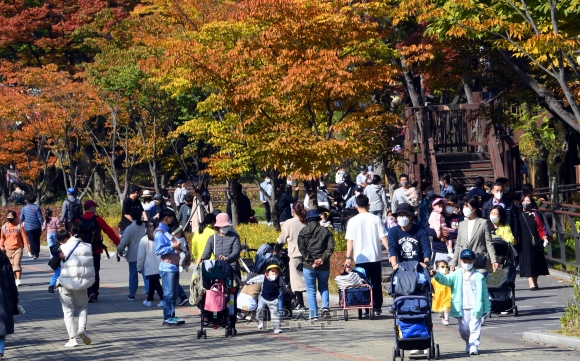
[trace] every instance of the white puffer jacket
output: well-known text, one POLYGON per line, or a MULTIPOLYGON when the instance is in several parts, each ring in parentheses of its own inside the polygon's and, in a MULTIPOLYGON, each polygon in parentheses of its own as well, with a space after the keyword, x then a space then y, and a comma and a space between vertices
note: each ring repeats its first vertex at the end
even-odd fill
POLYGON ((61 246, 61 250, 67 260, 61 264, 61 273, 58 281, 63 287, 74 290, 80 290, 87 289, 93 285, 95 281, 95 273, 92 248, 89 244, 82 242, 80 238, 71 237, 66 243, 61 246), (81 243, 74 249, 74 248, 78 242, 81 243), (70 256, 68 255, 74 250, 74 251, 70 256))
POLYGON ((149 276, 159 274, 160 256, 156 255, 154 241, 150 241, 146 235, 140 241, 138 250, 137 265, 137 272, 143 272, 144 276, 149 276))

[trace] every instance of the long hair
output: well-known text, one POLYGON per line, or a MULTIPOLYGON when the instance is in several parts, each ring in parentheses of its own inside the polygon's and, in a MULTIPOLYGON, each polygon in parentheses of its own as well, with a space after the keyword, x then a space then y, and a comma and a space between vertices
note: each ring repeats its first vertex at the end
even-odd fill
POLYGON ((149 221, 147 222, 146 223, 146 235, 149 241, 153 241, 156 228, 157 228, 154 222, 149 221))
POLYGON ((212 214, 214 213, 209 213, 207 214, 206 214, 203 221, 200 225, 198 231, 199 234, 203 233, 206 227, 212 225, 210 224, 215 224, 216 220, 216 215, 212 214))
POLYGON ((52 210, 50 208, 46 208, 45 211, 45 218, 47 225, 50 222, 53 214, 52 210))
POLYGON ((305 223, 305 218, 307 213, 304 207, 304 204, 300 201, 298 201, 294 203, 292 208, 296 216, 297 215, 298 216, 300 221, 303 223, 305 223))

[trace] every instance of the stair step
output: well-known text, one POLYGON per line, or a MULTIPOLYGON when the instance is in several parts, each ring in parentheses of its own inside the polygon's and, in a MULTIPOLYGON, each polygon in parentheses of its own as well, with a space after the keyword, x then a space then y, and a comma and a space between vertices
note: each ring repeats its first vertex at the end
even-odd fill
POLYGON ((451 161, 447 162, 445 161, 437 160, 437 165, 456 165, 475 164, 480 164, 491 163, 491 160, 487 159, 483 159, 479 160, 472 160, 466 161, 468 160, 460 161, 451 161))
MULTIPOLYGON (((445 169, 446 172, 456 173, 459 172, 493 172, 493 167, 486 167, 484 168, 461 168, 459 169, 455 168, 449 169, 445 169)), ((438 164, 438 170, 441 170, 441 166, 445 166, 445 164, 438 164)))

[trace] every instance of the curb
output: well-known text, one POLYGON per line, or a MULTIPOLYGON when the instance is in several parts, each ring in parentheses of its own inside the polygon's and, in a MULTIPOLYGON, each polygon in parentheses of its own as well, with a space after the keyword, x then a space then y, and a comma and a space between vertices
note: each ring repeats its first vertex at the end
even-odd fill
POLYGON ((549 272, 550 276, 560 279, 568 281, 571 281, 572 279, 572 275, 568 274, 569 273, 564 272, 549 268, 549 272))
POLYGON ((580 338, 571 337, 542 332, 524 332, 522 336, 522 341, 546 344, 562 347, 565 347, 573 349, 580 350, 580 338))

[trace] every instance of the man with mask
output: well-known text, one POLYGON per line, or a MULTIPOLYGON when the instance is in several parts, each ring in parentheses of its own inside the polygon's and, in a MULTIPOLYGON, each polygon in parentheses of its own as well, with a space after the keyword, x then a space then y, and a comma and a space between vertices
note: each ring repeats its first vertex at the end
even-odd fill
POLYGON ((366 186, 367 182, 367 176, 368 168, 364 165, 362 165, 359 167, 361 172, 356 178, 356 184, 361 186, 364 187, 366 186))
POLYGON ((414 216, 415 209, 409 203, 402 203, 397 206, 396 212, 392 213, 397 217, 397 226, 388 230, 388 246, 390 258, 389 259, 394 271, 398 268, 398 263, 406 261, 416 261, 421 262, 422 266, 426 268, 431 256, 431 247, 427 233, 425 229, 412 223, 414 216))
POLYGON ((141 211, 144 222, 149 220, 147 215, 139 198, 141 187, 136 185, 132 185, 129 191, 129 196, 124 199, 122 206, 122 218, 119 224, 121 234, 133 221, 130 214, 132 209, 138 209, 141 211))
POLYGON ((393 214, 395 213, 399 204, 407 203, 408 201, 406 194, 405 196, 405 191, 410 188, 409 178, 407 174, 401 174, 399 177, 400 187, 394 191, 393 196, 391 202, 391 210, 393 214))
POLYGON ((420 209, 418 218, 418 222, 419 226, 425 227, 428 225, 428 221, 430 213, 429 207, 433 201, 437 198, 441 198, 440 196, 435 194, 433 188, 432 184, 429 182, 421 182, 421 191, 423 196, 419 205, 419 209, 420 209))
POLYGON ((349 173, 345 173, 343 177, 344 182, 340 184, 339 185, 337 189, 338 192, 344 201, 346 201, 352 197, 354 193, 354 188, 355 186, 349 173))
POLYGON ((504 192, 504 184, 500 182, 495 182, 492 191, 493 197, 482 205, 482 218, 489 219, 491 210, 494 206, 499 205, 503 207, 506 212, 506 222, 510 227, 513 235, 518 235, 519 227, 519 216, 518 209, 510 200, 505 197, 504 192))
POLYGON ((267 195, 271 197, 272 195, 273 188, 272 186, 270 177, 267 175, 264 176, 264 180, 265 181, 260 184, 261 189, 260 190, 260 200, 262 203, 265 209, 266 221, 268 222, 268 226, 272 224, 271 217, 271 211, 269 203, 264 193, 264 191, 265 191, 267 195))

